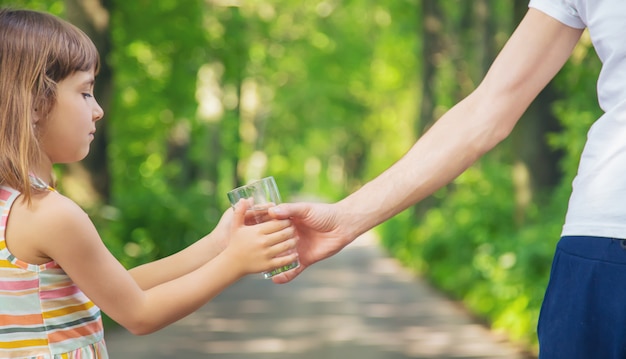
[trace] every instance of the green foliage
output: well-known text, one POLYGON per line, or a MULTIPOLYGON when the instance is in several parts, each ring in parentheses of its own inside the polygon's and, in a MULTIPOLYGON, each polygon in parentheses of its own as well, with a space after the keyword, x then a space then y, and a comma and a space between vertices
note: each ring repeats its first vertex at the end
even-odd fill
POLYGON ((50 1, 51 0, 0 0, 0 6, 6 7, 29 9, 48 12, 59 16, 63 15, 65 9, 65 5, 63 0, 50 1))
POLYGON ((206 57, 205 41, 201 31, 203 7, 201 1, 180 3, 171 1, 154 2, 140 1, 115 1, 111 15, 112 51, 107 60, 114 69, 114 101, 107 118, 111 139, 109 146, 109 162, 112 175, 112 199, 110 205, 117 215, 104 219, 101 226, 108 245, 115 250, 128 265, 137 264, 172 253, 191 243, 210 231, 219 218, 220 212, 210 198, 215 184, 207 178, 192 178, 205 165, 197 154, 210 149, 202 140, 208 128, 196 118, 197 103, 195 97, 197 74, 206 57))
POLYGON ((449 189, 437 194, 443 198, 440 205, 428 211, 424 217, 416 221, 410 210, 380 226, 381 235, 391 252, 395 254, 407 265, 427 277, 438 287, 464 302, 473 312, 489 321, 494 328, 503 330, 514 339, 528 344, 536 343, 535 330, 539 309, 547 281, 555 243, 559 236, 564 210, 564 198, 554 198, 555 204, 545 204, 540 212, 533 208, 527 209, 527 222, 522 226, 516 223, 516 209, 511 178, 512 167, 487 158, 478 165, 471 168, 459 177, 449 189))
POLYGON ((408 266, 430 279, 434 284, 465 303, 470 309, 487 320, 495 328, 503 331, 513 339, 535 348, 537 344, 535 331, 542 299, 547 285, 552 257, 561 229, 573 178, 589 127, 601 114, 596 102, 595 85, 600 65, 588 42, 583 38, 571 59, 554 81, 563 97, 552 105, 562 127, 560 131, 548 134, 549 144, 563 153, 560 164, 564 174, 557 186, 546 193, 535 193, 534 202, 523 209, 522 222, 514 201, 513 170, 497 153, 490 155, 464 173, 449 187, 434 194, 442 202, 430 210, 421 218, 416 218, 412 210, 408 210, 379 227, 383 242, 389 250, 408 266))
POLYGON ((563 127, 562 131, 548 135, 550 143, 554 148, 561 150, 564 154, 561 166, 567 178, 573 178, 576 173, 579 161, 586 139, 586 134, 592 123, 603 114, 597 102, 596 84, 599 74, 601 64, 592 47, 588 33, 585 33, 576 48, 571 58, 555 81, 558 88, 566 94, 564 98, 554 104, 554 111, 563 127))

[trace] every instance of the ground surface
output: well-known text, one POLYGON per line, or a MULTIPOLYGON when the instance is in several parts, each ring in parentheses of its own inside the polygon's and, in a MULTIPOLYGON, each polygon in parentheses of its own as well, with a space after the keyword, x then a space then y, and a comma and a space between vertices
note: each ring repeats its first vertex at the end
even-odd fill
POLYGON ((106 336, 111 359, 213 358, 220 359, 353 359, 457 358, 499 358, 514 359, 529 358, 517 349, 476 322, 456 303, 451 301, 405 270, 383 252, 372 238, 366 235, 360 238, 337 255, 310 268, 289 284, 277 285, 258 276, 245 278, 228 289, 196 313, 156 333, 136 338, 123 330, 110 330, 106 336))

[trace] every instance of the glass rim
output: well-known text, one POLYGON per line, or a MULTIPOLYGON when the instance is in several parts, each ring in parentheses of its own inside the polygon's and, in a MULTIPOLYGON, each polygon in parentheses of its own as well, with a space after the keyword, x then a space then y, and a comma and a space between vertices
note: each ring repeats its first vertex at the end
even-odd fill
POLYGON ((230 190, 227 192, 229 193, 243 189, 243 188, 258 184, 258 183, 267 182, 271 182, 275 184, 276 186, 276 184, 275 180, 273 176, 268 176, 262 178, 251 181, 245 184, 230 190))

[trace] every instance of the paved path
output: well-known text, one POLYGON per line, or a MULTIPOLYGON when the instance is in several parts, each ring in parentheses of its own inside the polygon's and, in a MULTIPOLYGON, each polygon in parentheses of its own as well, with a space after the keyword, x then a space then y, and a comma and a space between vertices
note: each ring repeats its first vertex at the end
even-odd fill
POLYGON ((253 276, 244 279, 229 288, 196 313, 156 333, 147 336, 135 337, 122 330, 109 331, 106 336, 111 359, 187 359, 204 358, 227 359, 394 359, 417 358, 499 358, 514 359, 529 358, 475 322, 455 303, 450 301, 410 274, 385 255, 371 237, 363 236, 337 255, 308 269, 288 285, 275 285, 269 281, 253 276))

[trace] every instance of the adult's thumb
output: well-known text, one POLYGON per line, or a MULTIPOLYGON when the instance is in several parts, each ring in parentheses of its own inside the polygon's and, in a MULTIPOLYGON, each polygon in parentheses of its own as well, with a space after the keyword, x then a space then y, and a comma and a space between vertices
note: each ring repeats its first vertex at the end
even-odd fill
POLYGON ((301 204, 289 203, 283 203, 272 207, 268 209, 269 214, 275 219, 287 219, 291 217, 300 217, 304 214, 305 210, 305 206, 301 204))

